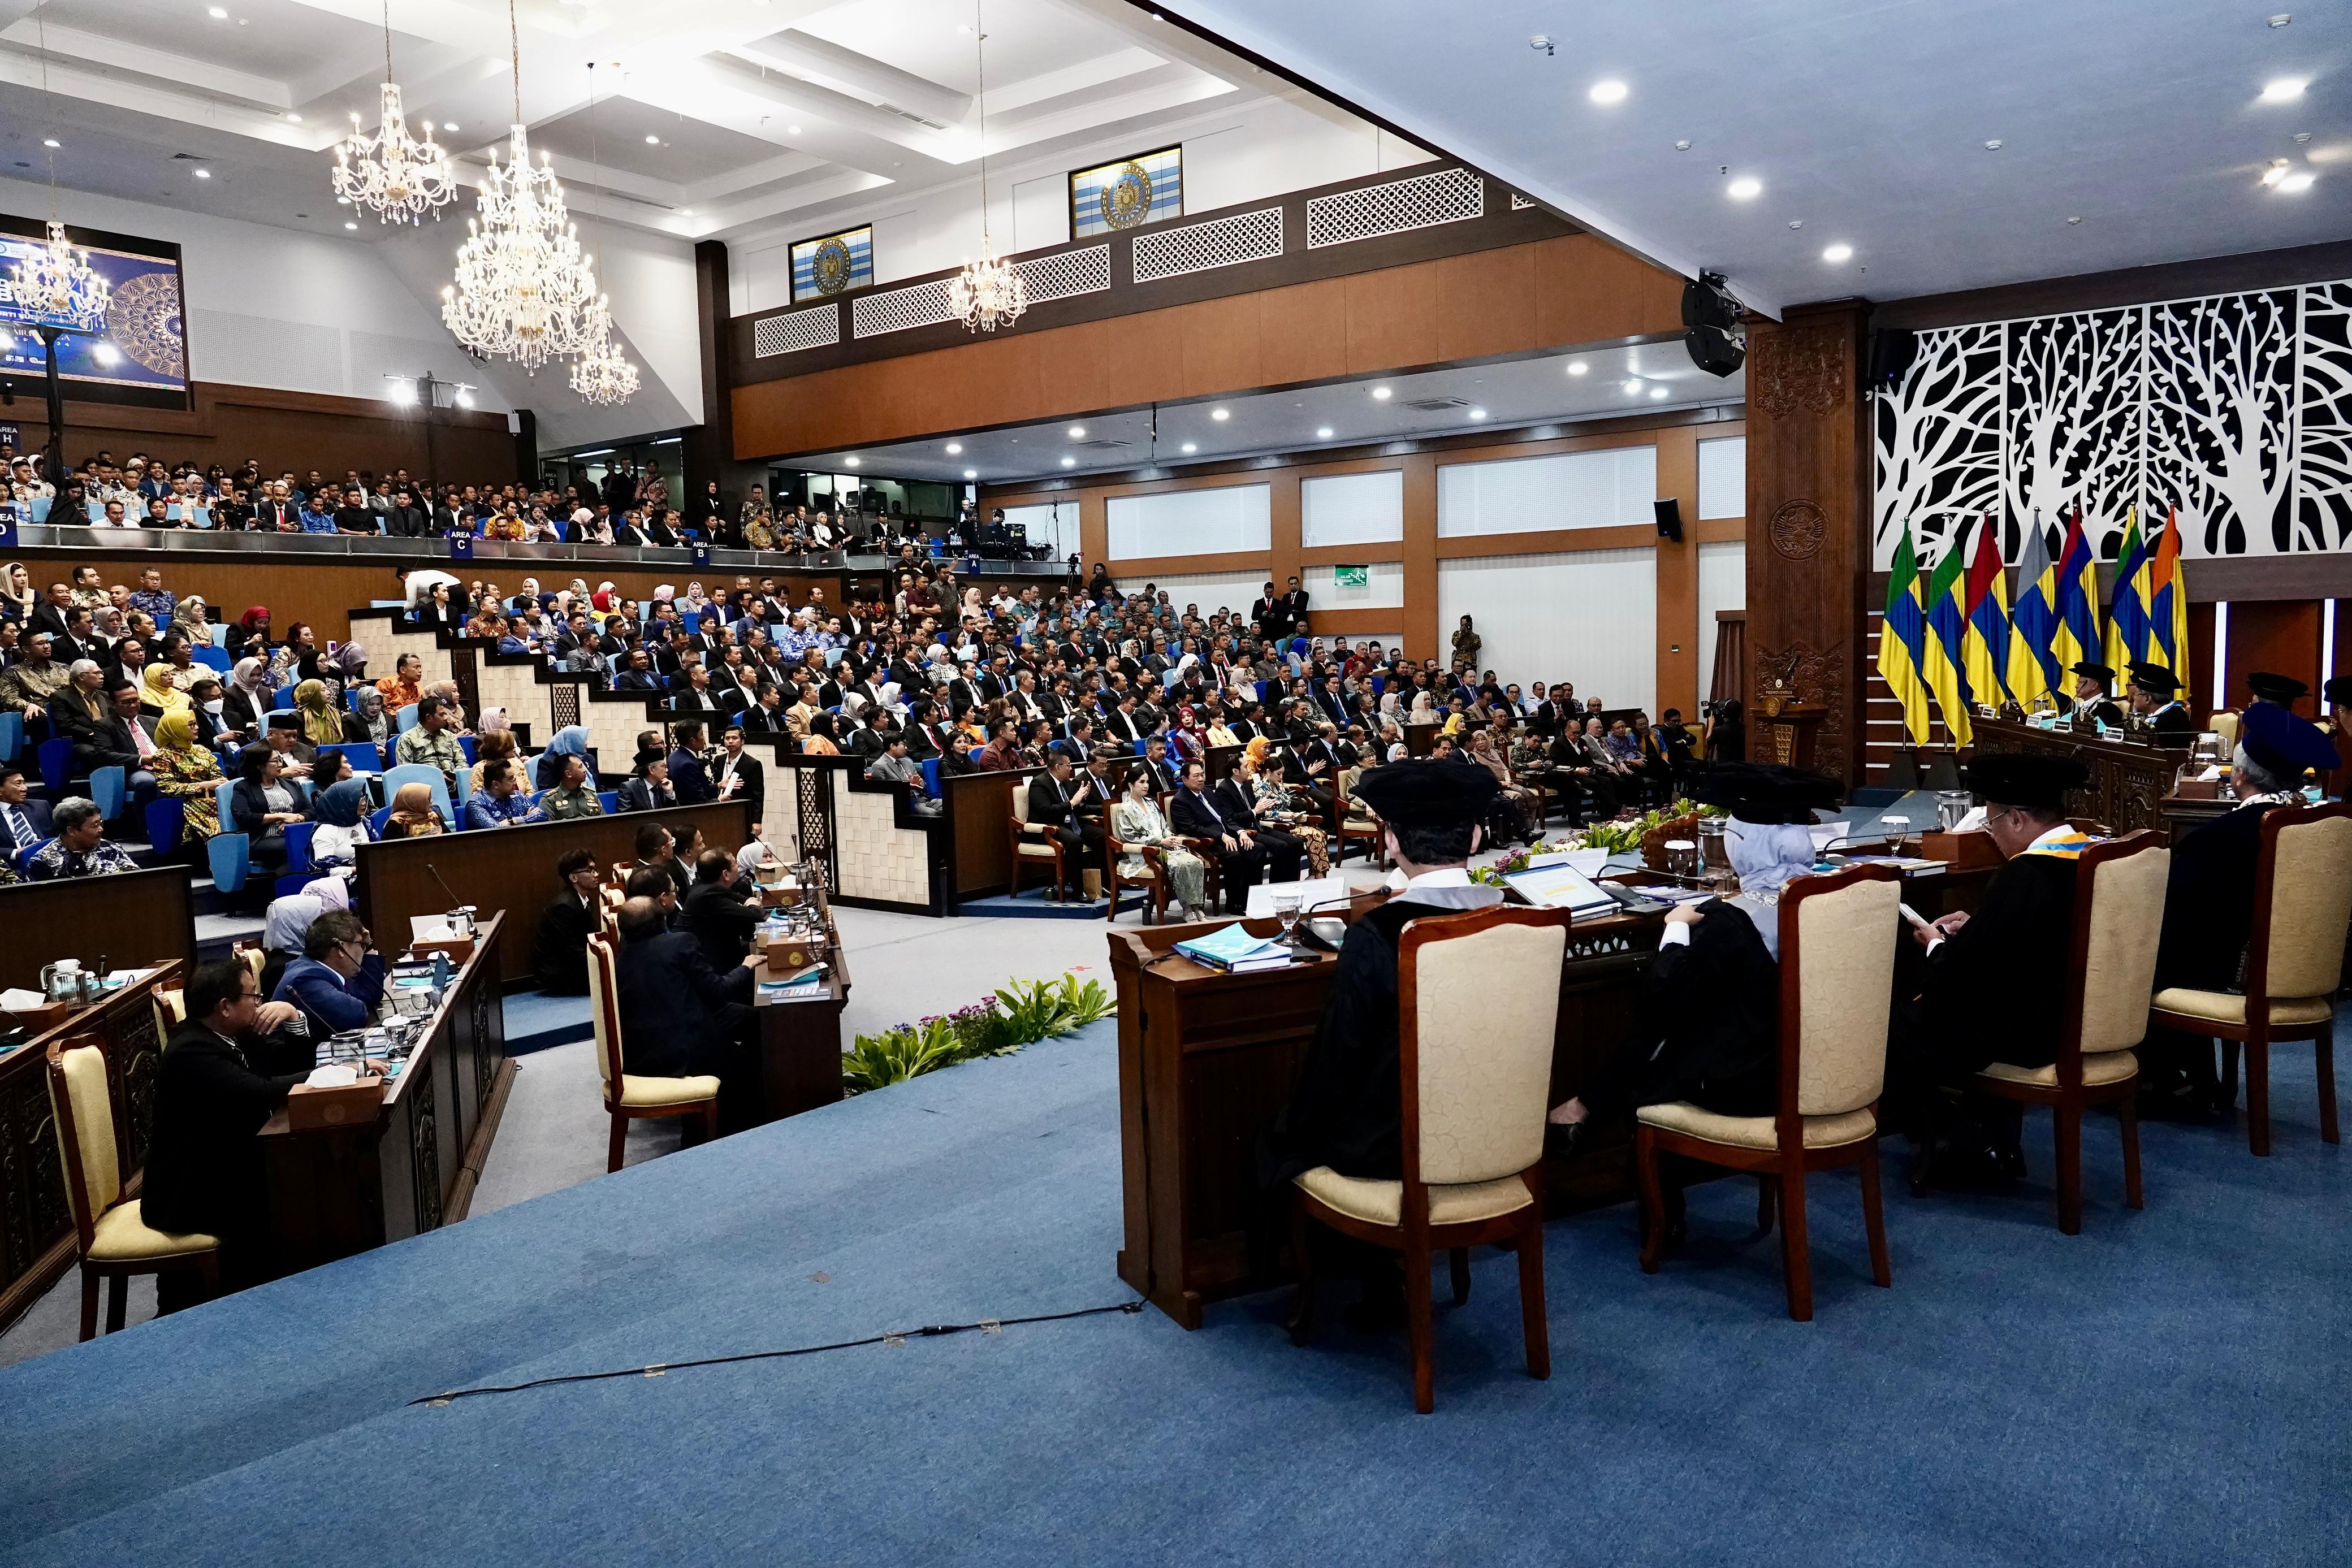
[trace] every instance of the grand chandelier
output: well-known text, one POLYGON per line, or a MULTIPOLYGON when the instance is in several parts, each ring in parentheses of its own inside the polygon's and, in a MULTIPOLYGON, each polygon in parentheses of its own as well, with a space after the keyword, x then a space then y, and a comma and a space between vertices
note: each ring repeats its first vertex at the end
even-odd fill
POLYGON ((399 87, 394 80, 387 0, 383 8, 386 78, 380 85, 380 125, 374 137, 366 134, 359 113, 352 112, 352 133, 335 148, 337 165, 331 180, 339 200, 375 211, 382 222, 402 219, 414 223, 427 211, 435 214, 456 195, 456 183, 446 154, 433 140, 430 117, 424 120, 425 135, 421 143, 409 135, 399 87))
MULTIPOLYGON (((574 392, 590 404, 611 406, 627 402, 639 389, 639 373, 613 342, 609 300, 600 298, 597 309, 600 324, 596 341, 573 365, 569 381, 574 392)), ((589 99, 592 141, 593 213, 601 252, 601 166, 598 146, 593 60, 589 62, 589 99)))
POLYGON ((979 0, 975 0, 974 31, 978 66, 977 97, 981 113, 980 181, 982 241, 979 258, 969 262, 946 286, 947 304, 953 317, 964 324, 969 331, 991 331, 1013 325, 1027 308, 1026 281, 1011 263, 994 256, 989 227, 987 203, 984 37, 979 0))
MULTIPOLYGON (((469 239, 459 248, 453 283, 443 290, 443 320, 462 345, 481 357, 511 359, 532 373, 551 358, 586 353, 602 339, 604 320, 593 267, 583 256, 549 159, 533 168, 520 105, 518 36, 513 42, 517 89, 509 162, 501 166, 493 149, 488 170, 479 186, 478 216, 469 221, 469 239)), ((510 36, 515 26, 510 0, 510 36)))
MULTIPOLYGON (((16 293, 31 307, 41 325, 96 332, 102 325, 110 297, 110 285, 89 265, 82 252, 70 244, 58 213, 53 139, 45 138, 51 147, 47 158, 53 210, 47 225, 47 242, 14 267, 16 293)), ((44 16, 37 13, 42 58, 42 89, 45 110, 49 104, 44 16)))

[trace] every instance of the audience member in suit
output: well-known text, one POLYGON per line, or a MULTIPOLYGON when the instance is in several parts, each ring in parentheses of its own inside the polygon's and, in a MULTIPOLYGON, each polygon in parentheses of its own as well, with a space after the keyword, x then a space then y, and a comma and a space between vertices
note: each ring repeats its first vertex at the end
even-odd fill
POLYGON ((236 831, 248 835, 248 857, 257 863, 276 867, 286 863, 285 827, 308 820, 291 789, 282 779, 282 755, 265 745, 248 745, 238 756, 239 779, 233 787, 230 800, 236 831))
POLYGON ((695 883, 684 900, 679 928, 697 939, 712 967, 720 970, 741 960, 764 914, 754 884, 740 873, 735 859, 722 851, 709 849, 697 859, 695 883))
POLYGON ((669 781, 667 759, 657 757, 646 762, 643 774, 625 780, 617 791, 617 808, 620 812, 641 812, 667 809, 680 803, 669 781))
POLYGON ((359 917, 345 908, 323 911, 310 925, 304 936, 303 956, 288 965, 273 992, 273 1000, 293 1003, 303 1011, 312 1040, 322 1040, 338 1032, 362 1028, 373 1021, 384 994, 386 976, 384 960, 359 917))
POLYGON ((615 967, 625 1063, 632 1075, 673 1077, 711 1074, 719 1078, 722 1121, 730 1125, 747 1125, 759 1086, 756 1013, 751 1005, 756 984, 753 968, 761 959, 751 954, 725 971, 713 967, 696 936, 667 929, 661 909, 649 898, 633 895, 624 903, 617 920, 621 940, 615 967))
POLYGON ((1099 821, 1089 823, 1081 819, 1078 809, 1079 796, 1068 756, 1055 751, 1045 771, 1033 775, 1029 781, 1025 823, 1046 830, 1064 847, 1065 894, 1081 894, 1083 869, 1097 863, 1104 835, 1099 821))
POLYGON ((719 800, 742 800, 751 803, 755 830, 761 817, 765 800, 763 763, 746 750, 744 727, 730 724, 721 733, 721 751, 715 763, 710 765, 709 776, 719 800))
POLYGON ((688 722, 673 727, 675 745, 667 758, 668 776, 677 805, 698 805, 717 799, 717 789, 699 754, 706 737, 702 724, 688 722))
MULTIPOLYGON (((242 959, 207 961, 195 967, 183 997, 188 1019, 172 1031, 155 1073, 150 1137, 142 1197, 142 1218, 150 1227, 173 1234, 201 1233, 219 1238, 222 1283, 230 1290, 257 1281, 267 1265, 268 1197, 257 1132, 310 1069, 315 1047, 300 1028, 300 1011, 289 1002, 263 1002, 257 980, 242 959)), ((158 1276, 158 1311, 171 1312, 195 1302, 202 1285, 190 1271, 172 1270, 158 1276)))
POLYGON ((534 972, 540 990, 553 995, 583 995, 587 991, 586 938, 600 930, 601 873, 593 852, 582 847, 565 852, 555 867, 564 889, 544 909, 534 941, 534 972))
POLYGON ((1228 821, 1241 822, 1249 829, 1265 857, 1269 882, 1280 883, 1297 880, 1305 851, 1297 838, 1275 827, 1261 825, 1250 786, 1236 774, 1230 775, 1211 792, 1220 811, 1228 821))
POLYGON ((1227 803, 1207 789, 1205 766, 1196 760, 1186 767, 1171 811, 1172 825, 1178 834, 1201 841, 1219 859, 1221 881, 1229 915, 1239 915, 1245 910, 1247 890, 1267 865, 1267 850, 1259 842, 1253 814, 1234 815, 1227 803))

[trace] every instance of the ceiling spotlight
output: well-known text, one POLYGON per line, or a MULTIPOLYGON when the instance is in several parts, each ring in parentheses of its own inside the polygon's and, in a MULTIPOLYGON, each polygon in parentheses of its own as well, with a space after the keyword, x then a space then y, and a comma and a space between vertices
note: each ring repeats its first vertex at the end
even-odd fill
POLYGON ((2066 220, 2069 225, 2079 225, 2083 220, 2079 215, 2071 216, 2066 220))
POLYGON ((2266 186, 2277 186, 2287 175, 2290 166, 2287 159, 2274 159, 2263 172, 2260 183, 2266 186))
POLYGON ((1487 411, 1483 407, 1473 407, 1468 412, 1468 417, 1473 421, 1484 421, 1488 417, 1487 411))
POLYGON ((656 134, 647 134, 645 138, 646 144, 660 146, 660 138, 656 134))
POLYGON ((1644 383, 1637 379, 1630 379, 1623 383, 1623 390, 1630 395, 1639 395, 1643 389, 1644 383))
POLYGON ((359 225, 356 222, 351 221, 346 221, 342 226, 348 231, 356 231, 359 225))
POLYGON ((455 391, 454 401, 458 408, 470 409, 476 405, 471 387, 461 384, 455 391))
POLYGON ((1211 416, 1214 421, 1223 422, 1229 419, 1229 410, 1220 407, 1212 410, 1211 416))
POLYGON ((1662 385, 1651 387, 1649 395, 1654 400, 1662 400, 1669 396, 1669 389, 1662 385))
POLYGON ((1851 246, 1841 243, 1832 245, 1826 247, 1822 254, 1823 261, 1833 264, 1840 264, 1850 260, 1853 253, 1851 246))
POLYGON ((1333 438, 1335 432, 1331 426, 1320 426, 1317 431, 1318 439, 1328 440, 1333 438))
POLYGON ((1187 455, 1196 453, 1198 449, 1197 443, 1187 442, 1181 444, 1181 451, 1187 455))
POLYGON ((1987 140, 1983 144, 1984 150, 1990 152, 2000 151, 2004 144, 2000 139, 1987 140))
POLYGON ((61 143, 58 140, 52 138, 45 138, 43 143, 46 148, 56 149, 60 147, 61 143))
POLYGON ((2266 103, 2280 103, 2294 101, 2302 97, 2307 84, 2302 78, 2277 78, 2264 84, 2260 94, 2260 100, 2266 103))
POLYGON ((388 393, 389 399, 397 405, 409 406, 415 404, 419 399, 415 384, 413 381, 404 378, 386 378, 390 382, 388 393))
POLYGON ((975 480, 979 477, 978 470, 968 468, 962 471, 962 477, 967 480, 975 480))
POLYGON ((2284 27, 2292 22, 2292 15, 2287 13, 2274 14, 2267 18, 2267 26, 2273 29, 2284 27))
POLYGON ((1727 186, 1727 194, 1737 200, 1750 200, 1761 193, 1762 187, 1760 181, 1752 177, 1743 177, 1733 181, 1727 186))
POLYGON ((1060 459, 1060 465, 1066 468, 1075 466, 1076 459, 1073 456, 1066 455, 1060 459))
POLYGON ((1384 385, 1373 387, 1370 391, 1370 396, 1376 401, 1388 401, 1392 395, 1391 388, 1384 385))
POLYGON ((215 5, 208 8, 208 16, 214 19, 227 19, 229 13, 225 7, 215 5))
POLYGON ((1087 433, 1086 428, 1082 425, 1071 425, 1066 433, 1068 439, 1075 441, 1085 439, 1087 433))
POLYGON ((212 176, 208 170, 199 167, 193 171, 194 177, 200 179, 208 179, 212 176))
POLYGON ((1624 101, 1630 89, 1622 80, 1608 79, 1594 84, 1589 90, 1589 99, 1594 103, 1600 105, 1612 105, 1624 101))
POLYGON ((454 133, 459 130, 459 126, 455 122, 444 121, 442 126, 443 131, 454 133))
POLYGON ((962 443, 951 441, 946 444, 945 449, 946 453, 950 455, 961 455, 963 450, 962 443))
POLYGON ((844 460, 845 466, 855 469, 861 465, 861 459, 857 456, 853 455, 846 456, 844 460))
POLYGON ((1572 377, 1587 375, 1589 367, 1581 361, 1570 361, 1567 367, 1566 373, 1572 377))
POLYGON ((2297 193, 2309 189, 2315 183, 2315 174, 2310 172, 2297 172, 2287 175, 2279 182, 2277 188, 2282 193, 2297 193))
POLYGON ((301 123, 302 116, 298 112, 289 110, 282 117, 289 123, 301 123))
POLYGON ((1691 150, 1693 144, 1688 139, 1677 140, 1675 145, 1675 150, 1679 152, 1691 150))
POLYGON ((787 126, 787 133, 793 135, 802 134, 803 127, 796 124, 787 126))

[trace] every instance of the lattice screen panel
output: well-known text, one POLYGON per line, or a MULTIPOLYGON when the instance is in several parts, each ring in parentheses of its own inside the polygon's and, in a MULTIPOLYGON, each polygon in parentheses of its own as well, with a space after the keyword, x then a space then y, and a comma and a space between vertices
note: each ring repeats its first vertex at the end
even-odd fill
POLYGON ((1148 282, 1278 256, 1285 251, 1283 211, 1278 206, 1138 235, 1133 244, 1133 274, 1136 283, 1148 282))
POLYGON ((1538 204, 1515 191, 1510 197, 1510 210, 1517 211, 1530 209, 1536 207, 1538 204))
POLYGON ((941 323, 952 319, 947 304, 947 281, 940 279, 911 287, 860 296, 852 302, 852 329, 854 337, 862 339, 941 323))
POLYGON ((1080 295, 1106 291, 1110 287, 1110 246, 1107 244, 1080 250, 1064 252, 1014 265, 1026 286, 1028 300, 1031 305, 1080 295))
POLYGON ((1454 168, 1311 199, 1307 204, 1307 247, 1318 248, 1480 217, 1485 212, 1483 177, 1469 170, 1454 168))
POLYGON ((762 319, 754 324, 754 357, 770 357, 816 347, 835 345, 839 340, 839 311, 835 305, 829 303, 816 308, 762 319))

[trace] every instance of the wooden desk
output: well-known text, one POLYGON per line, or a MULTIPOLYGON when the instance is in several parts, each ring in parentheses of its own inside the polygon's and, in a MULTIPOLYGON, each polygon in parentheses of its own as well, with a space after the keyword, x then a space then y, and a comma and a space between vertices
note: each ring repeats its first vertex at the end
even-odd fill
MULTIPOLYGON (((1220 928, 1217 923, 1111 930, 1108 956, 1117 987, 1125 1244, 1117 1255, 1118 1275, 1186 1328, 1197 1328, 1208 1301, 1281 1283, 1266 1247, 1253 1255, 1249 1235, 1270 1213, 1257 1186, 1256 1140, 1287 1100, 1323 1009, 1336 964, 1328 957, 1240 977, 1218 974, 1167 952, 1177 941, 1220 928)), ((1579 1092, 1598 1063, 1637 1039, 1638 985, 1655 949, 1662 917, 1618 915, 1576 925, 1568 936, 1548 1105, 1579 1092)), ((1554 1216, 1630 1200, 1634 1193, 1629 1134, 1547 1174, 1546 1213, 1554 1216)), ((1245 922, 1253 933, 1273 935, 1275 921, 1245 922)))
POLYGON ((2164 825, 2168 833, 2170 842, 2176 845, 2190 832, 2237 809, 2240 803, 2236 799, 2221 799, 2217 792, 2215 796, 2199 799, 2185 799, 2177 795, 2168 795, 2159 803, 2164 825))
MULTIPOLYGON (((763 1124, 839 1101, 843 1096, 841 1020, 851 986, 844 950, 836 936, 828 944, 825 976, 815 984, 824 992, 822 1000, 765 1001, 755 992, 755 1006, 761 1024, 762 1096, 760 1122, 763 1124)), ((829 933, 834 929, 828 903, 821 889, 815 894, 829 933)))
POLYGON ((73 957, 93 970, 103 957, 118 968, 172 960, 193 966, 195 952, 191 898, 191 871, 175 865, 105 876, 18 883, 0 890, 0 988, 37 988, 39 969, 57 959, 73 957))
POLYGON ((441 914, 451 908, 451 894, 483 913, 506 912, 494 948, 499 960, 493 984, 513 987, 530 983, 540 915, 561 889, 555 863, 570 849, 586 848, 604 865, 635 859, 635 835, 646 821, 698 826, 707 846, 732 852, 749 841, 752 804, 737 800, 650 813, 629 813, 362 844, 357 849, 358 881, 353 907, 387 951, 398 951, 409 941, 411 915, 441 914))
POLYGON ((1012 857, 1007 829, 1014 787, 1036 772, 1034 768, 940 776, 941 823, 946 835, 949 869, 946 914, 958 914, 963 902, 1008 892, 1013 883, 1012 857))
POLYGON ((291 1273, 465 1218, 516 1071, 505 1051, 498 967, 501 915, 482 924, 475 952, 454 975, 437 1009, 373 1123, 294 1133, 282 1109, 261 1129, 270 1206, 271 1277, 291 1273))
POLYGON ((2164 828, 2163 800, 2171 794, 2179 768, 2190 759, 2192 747, 2163 748, 2135 742, 2106 739, 2064 728, 2047 730, 2011 720, 1978 718, 1974 726, 1976 753, 2032 753, 2073 757, 2091 768, 2089 788, 2068 794, 2067 814, 2099 821, 2118 835, 2144 828, 2164 828))
MULTIPOLYGON (((128 1191, 135 1197, 152 1122, 152 1087, 163 1044, 153 1012, 152 991, 182 988, 188 966, 175 957, 95 1006, 73 1010, 61 1022, 0 1058, 0 1330, 13 1322, 66 1271, 76 1256, 75 1234, 61 1173, 59 1148, 47 1095, 45 1059, 49 1043, 95 1034, 104 1039, 115 1124, 133 1175, 128 1191)), ((44 885, 79 887, 90 883, 128 881, 126 876, 44 885)))

